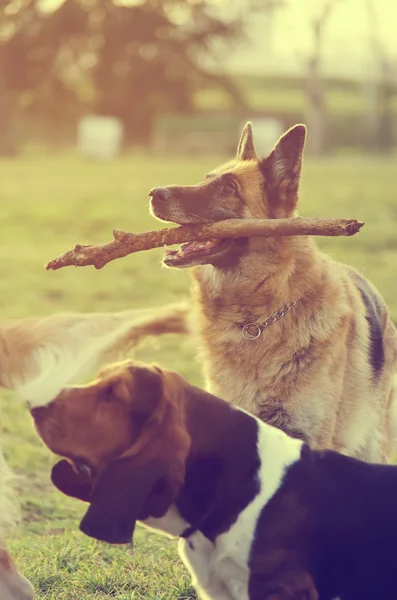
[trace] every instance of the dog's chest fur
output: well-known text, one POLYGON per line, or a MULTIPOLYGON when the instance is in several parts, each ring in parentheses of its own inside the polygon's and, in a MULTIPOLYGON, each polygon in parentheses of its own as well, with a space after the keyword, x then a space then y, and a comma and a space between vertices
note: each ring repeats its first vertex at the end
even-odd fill
POLYGON ((380 462, 384 460, 385 437, 383 419, 392 389, 391 379, 395 365, 396 339, 388 341, 384 335, 388 318, 385 309, 382 327, 376 334, 380 349, 384 354, 380 363, 371 353, 372 342, 367 317, 359 291, 347 267, 320 256, 316 293, 304 290, 304 279, 299 287, 302 291, 301 299, 291 311, 277 322, 264 329, 257 340, 249 341, 243 338, 241 330, 236 324, 249 318, 261 323, 275 310, 296 298, 286 294, 285 302, 280 299, 260 305, 258 298, 244 292, 244 284, 239 285, 237 276, 229 281, 224 276, 221 285, 213 267, 203 267, 196 271, 194 295, 198 305, 197 327, 201 337, 203 361, 209 391, 252 412, 267 422, 309 442, 315 448, 330 447, 364 459, 380 462), (374 383, 373 371, 374 365, 378 368, 380 375, 374 383))

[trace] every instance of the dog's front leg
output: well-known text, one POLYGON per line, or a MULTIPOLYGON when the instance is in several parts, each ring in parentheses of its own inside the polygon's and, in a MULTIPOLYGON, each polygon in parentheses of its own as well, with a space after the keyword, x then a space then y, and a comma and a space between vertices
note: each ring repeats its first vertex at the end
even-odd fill
POLYGON ((192 584, 198 593, 200 600, 237 600, 228 591, 222 580, 217 577, 216 568, 214 568, 213 559, 215 546, 198 531, 188 539, 180 539, 178 545, 178 552, 184 564, 188 570, 192 578, 192 584))

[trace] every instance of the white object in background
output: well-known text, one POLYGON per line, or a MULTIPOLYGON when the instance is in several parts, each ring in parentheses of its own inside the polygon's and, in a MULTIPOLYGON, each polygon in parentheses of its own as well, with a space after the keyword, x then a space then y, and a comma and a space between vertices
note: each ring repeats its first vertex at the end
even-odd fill
POLYGON ((123 127, 122 123, 118 118, 102 116, 86 116, 79 121, 78 128, 78 139, 77 144, 79 152, 84 156, 91 159, 104 160, 110 160, 116 158, 120 153, 123 135, 123 127))
MULTIPOLYGON (((257 153, 260 158, 269 154, 280 137, 284 132, 283 124, 280 120, 275 118, 259 117, 251 120, 253 128, 254 143, 257 153)), ((240 132, 245 124, 246 121, 241 125, 240 132)))

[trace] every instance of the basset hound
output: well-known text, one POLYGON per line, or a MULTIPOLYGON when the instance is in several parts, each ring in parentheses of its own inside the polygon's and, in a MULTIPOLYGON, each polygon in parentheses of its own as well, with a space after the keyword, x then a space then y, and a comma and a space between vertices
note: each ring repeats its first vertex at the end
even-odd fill
POLYGON ((90 504, 79 526, 84 533, 97 539, 116 544, 131 543, 137 519, 152 528, 179 538, 179 551, 201 599, 210 600, 390 600, 397 596, 397 467, 373 465, 330 451, 313 451, 304 443, 188 383, 181 376, 155 367, 128 361, 105 368, 91 384, 66 388, 49 404, 31 410, 39 434, 50 450, 64 458, 52 468, 52 481, 58 489, 90 504))

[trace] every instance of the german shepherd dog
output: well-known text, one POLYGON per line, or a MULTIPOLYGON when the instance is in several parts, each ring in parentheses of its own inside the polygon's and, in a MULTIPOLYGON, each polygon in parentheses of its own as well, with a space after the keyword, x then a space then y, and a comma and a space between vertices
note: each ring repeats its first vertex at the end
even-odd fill
MULTIPOLYGON (((198 241, 182 245, 178 251, 168 251, 164 258, 165 266, 176 268, 193 267, 193 295, 196 305, 207 386, 210 392, 238 405, 291 435, 303 439, 316 449, 329 448, 371 462, 387 462, 393 450, 394 437, 393 416, 393 376, 397 369, 397 332, 390 319, 383 298, 358 272, 320 252, 311 237, 297 236, 273 238, 251 238, 198 241)), ((288 218, 296 215, 299 185, 306 132, 305 125, 296 125, 284 134, 267 157, 259 159, 255 151, 251 124, 247 123, 242 134, 235 159, 209 173, 201 183, 191 186, 173 186, 151 189, 151 211, 158 219, 185 225, 234 218, 288 218)))

